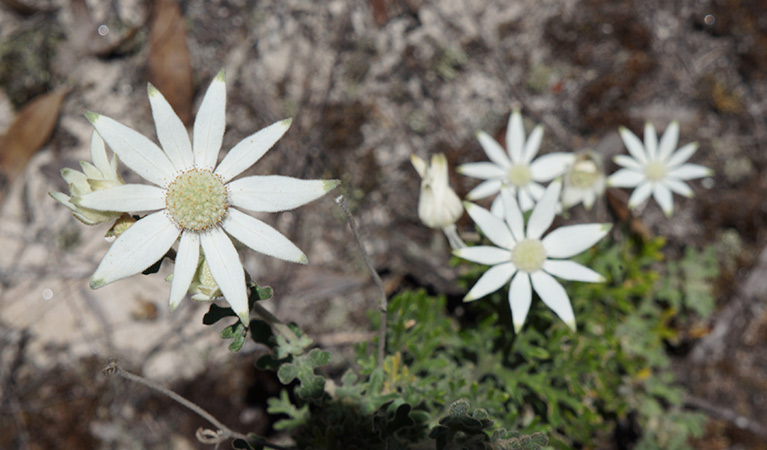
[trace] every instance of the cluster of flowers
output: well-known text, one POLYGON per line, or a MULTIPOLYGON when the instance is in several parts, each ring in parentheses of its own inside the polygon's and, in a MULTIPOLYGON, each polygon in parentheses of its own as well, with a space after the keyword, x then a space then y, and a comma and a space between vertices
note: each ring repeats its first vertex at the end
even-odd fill
POLYGON ((607 186, 636 187, 629 200, 629 208, 635 208, 652 194, 667 216, 673 213, 673 192, 690 198, 694 193, 683 181, 712 175, 711 169, 686 162, 698 148, 693 142, 675 151, 679 136, 678 122, 671 123, 659 141, 653 124, 645 124, 644 143, 628 129, 620 128, 620 135, 631 156, 619 155, 613 160, 623 168, 606 178, 597 154, 588 151, 578 155, 570 153, 549 153, 536 159, 543 136, 543 127, 538 124, 526 139, 521 113, 515 111, 509 118, 506 136, 506 150, 484 131, 477 134, 479 142, 490 161, 465 164, 457 168, 459 173, 483 181, 468 193, 464 208, 492 245, 465 246, 455 235, 455 223, 463 213, 461 202, 449 185, 447 161, 444 155, 433 155, 430 166, 414 155, 412 161, 422 179, 418 210, 420 218, 427 226, 445 231, 457 256, 470 261, 491 266, 479 279, 463 300, 473 301, 492 293, 509 283, 508 295, 515 332, 519 332, 529 312, 533 290, 571 329, 575 330, 575 319, 570 300, 564 288, 553 276, 574 281, 599 282, 605 280, 600 274, 580 264, 567 260, 593 246, 609 232, 612 224, 583 224, 561 227, 543 236, 558 212, 581 203, 589 210, 607 186), (471 201, 488 198, 495 195, 489 211, 471 201), (540 183, 551 182, 545 189, 540 183), (531 210, 526 222, 524 214, 531 210))

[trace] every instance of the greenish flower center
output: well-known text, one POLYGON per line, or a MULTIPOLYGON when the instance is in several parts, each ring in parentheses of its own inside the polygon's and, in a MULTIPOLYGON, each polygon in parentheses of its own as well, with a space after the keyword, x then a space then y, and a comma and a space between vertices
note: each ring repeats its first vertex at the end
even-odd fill
POLYGON ((661 162, 650 162, 645 168, 645 173, 648 179, 652 181, 657 181, 662 179, 666 176, 667 170, 665 165, 661 162))
POLYGON ((512 165, 508 172, 507 176, 509 183, 517 187, 525 186, 530 182, 531 178, 531 174, 529 166, 525 164, 515 164, 517 165, 512 165))
POLYGON ((229 206, 228 191, 220 177, 206 170, 192 169, 181 174, 168 186, 166 197, 166 209, 172 220, 181 228, 185 230, 200 231, 206 230, 218 225, 222 221, 226 214, 229 206))
POLYGON ((512 251, 511 260, 518 269, 530 273, 540 270, 546 259, 546 252, 540 240, 523 240, 516 245, 512 251))
POLYGON ((570 185, 577 188, 588 188, 594 185, 601 175, 599 170, 595 163, 591 161, 584 161, 574 164, 568 175, 569 179, 568 180, 570 185))

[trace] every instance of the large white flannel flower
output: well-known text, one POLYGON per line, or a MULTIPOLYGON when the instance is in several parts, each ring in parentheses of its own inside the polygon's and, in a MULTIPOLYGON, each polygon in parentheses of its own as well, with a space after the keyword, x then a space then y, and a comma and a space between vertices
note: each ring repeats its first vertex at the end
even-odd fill
POLYGON ((150 83, 148 93, 161 148, 140 133, 108 117, 90 112, 85 115, 124 164, 152 184, 126 184, 80 196, 78 205, 98 210, 127 212, 154 211, 139 220, 118 237, 102 260, 89 282, 94 289, 141 272, 156 262, 179 240, 170 294, 170 308, 175 308, 186 294, 197 270, 201 248, 212 276, 226 300, 244 323, 248 324, 249 311, 244 271, 232 238, 256 251, 288 261, 306 263, 307 259, 303 252, 277 230, 241 211, 274 212, 289 210, 315 200, 339 184, 333 180, 303 180, 281 176, 252 176, 232 180, 260 159, 288 130, 292 120, 283 120, 265 128, 246 138, 232 148, 216 166, 225 128, 225 78, 222 70, 212 82, 203 99, 194 124, 192 142, 183 124, 164 97, 150 83))
POLYGON ((638 137, 625 127, 620 127, 620 135, 630 155, 618 155, 614 157, 615 163, 623 167, 608 178, 607 185, 618 187, 636 187, 629 199, 628 208, 632 209, 644 201, 652 194, 668 218, 673 214, 673 192, 689 198, 694 196, 693 192, 684 181, 713 175, 712 170, 700 165, 685 163, 698 149, 698 143, 690 143, 675 151, 679 136, 679 124, 675 121, 668 126, 659 142, 654 126, 650 122, 646 123, 644 131, 644 145, 638 137))
POLYGON ((584 224, 561 227, 542 237, 554 220, 562 181, 556 180, 550 184, 533 210, 526 225, 522 213, 513 196, 508 191, 501 191, 501 197, 504 204, 504 219, 500 218, 480 206, 467 202, 465 206, 468 213, 486 236, 496 246, 480 246, 466 247, 452 252, 457 256, 474 262, 493 266, 482 275, 465 297, 464 301, 474 301, 494 292, 510 282, 508 298, 510 304, 515 332, 519 332, 525 321, 531 304, 533 289, 538 294, 542 301, 558 315, 573 331, 576 327, 574 315, 570 300, 564 288, 553 276, 569 280, 589 282, 601 282, 605 279, 598 273, 578 263, 564 259, 578 254, 593 246, 608 233, 612 224, 584 224))
MULTIPOLYGON (((541 183, 550 181, 562 175, 575 158, 574 154, 564 153, 550 153, 533 160, 538 153, 543 136, 543 129, 541 125, 536 126, 526 140, 522 117, 519 111, 514 111, 509 118, 506 133, 506 151, 498 142, 485 132, 479 130, 477 137, 490 162, 467 163, 458 167, 458 172, 469 177, 485 180, 469 192, 467 196, 468 201, 486 198, 501 192, 505 192, 517 197, 523 212, 530 210, 543 195, 544 189, 541 183)), ((491 210, 496 216, 503 217, 503 203, 500 196, 496 196, 491 206, 491 210)))

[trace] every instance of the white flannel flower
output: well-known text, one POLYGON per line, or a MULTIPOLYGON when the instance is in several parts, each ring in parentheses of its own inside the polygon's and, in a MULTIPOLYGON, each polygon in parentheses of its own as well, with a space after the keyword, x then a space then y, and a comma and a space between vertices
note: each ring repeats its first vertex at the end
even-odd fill
POLYGON ((90 151, 93 163, 85 161, 80 162, 83 172, 67 168, 61 170, 62 177, 68 184, 71 196, 58 192, 50 192, 50 196, 70 209, 74 217, 86 224, 93 225, 110 221, 120 217, 123 213, 112 211, 101 211, 83 207, 76 204, 81 196, 94 191, 117 186, 124 184, 117 171, 117 158, 115 154, 110 161, 108 157, 103 139, 94 131, 91 138, 90 151))
POLYGON ((590 151, 579 154, 576 158, 576 161, 570 166, 563 176, 564 180, 561 200, 563 208, 567 209, 582 202, 585 208, 589 211, 593 206, 597 197, 601 196, 605 190, 605 176, 601 165, 599 156, 590 151))
POLYGON ((550 227, 555 217, 562 181, 556 180, 549 185, 544 194, 533 210, 525 227, 523 215, 513 196, 506 191, 501 192, 505 216, 501 219, 478 205, 466 203, 466 210, 482 231, 495 246, 480 246, 466 247, 452 252, 457 256, 474 262, 494 266, 482 275, 465 297, 464 302, 476 300, 496 291, 510 281, 509 298, 515 332, 520 332, 530 308, 533 288, 547 306, 553 310, 571 329, 575 330, 575 318, 569 298, 564 288, 552 275, 569 280, 589 282, 601 282, 605 279, 598 273, 580 264, 561 258, 569 258, 590 248, 606 235, 611 228, 612 224, 584 224, 561 227, 542 238, 543 233, 550 227))
MULTIPOLYGON (((543 129, 541 125, 536 126, 526 140, 522 117, 518 110, 509 117, 506 134, 506 152, 494 138, 482 131, 477 133, 478 139, 490 162, 467 163, 458 167, 458 172, 469 177, 485 180, 468 193, 467 199, 472 200, 482 199, 504 191, 517 197, 523 212, 530 210, 543 195, 544 189, 540 183, 550 181, 562 175, 567 168, 575 159, 574 155, 566 153, 550 153, 533 160, 538 153, 543 135, 543 129)), ((503 217, 503 203, 499 195, 492 202, 491 211, 499 217, 503 217)))
POLYGON ((248 324, 249 312, 244 271, 231 237, 256 251, 288 261, 306 263, 307 259, 303 252, 277 230, 241 211, 274 212, 289 210, 315 200, 340 183, 334 180, 303 180, 281 176, 252 176, 232 180, 260 159, 288 130, 291 119, 280 121, 249 136, 233 147, 216 166, 225 128, 225 78, 222 70, 212 82, 203 99, 194 124, 193 145, 183 124, 164 97, 150 83, 148 93, 161 148, 140 133, 108 117, 90 112, 86 115, 101 136, 126 165, 152 184, 127 184, 83 195, 77 204, 94 209, 126 212, 135 211, 154 211, 139 220, 117 238, 93 274, 90 284, 94 289, 141 272, 156 262, 179 240, 170 294, 170 308, 175 308, 186 294, 197 271, 201 248, 214 280, 226 300, 244 324, 248 324))
POLYGON ((680 148, 675 152, 679 136, 679 124, 675 121, 668 126, 659 143, 654 126, 650 122, 646 123, 644 133, 644 145, 638 137, 625 127, 620 127, 620 135, 631 156, 617 155, 614 159, 615 163, 623 167, 609 177, 607 181, 608 185, 618 187, 636 187, 629 199, 628 207, 632 209, 652 195, 668 218, 673 214, 673 192, 689 198, 694 196, 693 192, 684 181, 712 175, 713 171, 701 165, 684 163, 699 149, 697 143, 690 143, 680 148))
POLYGON ((428 227, 436 229, 442 229, 455 223, 463 213, 463 207, 459 198, 449 185, 447 160, 444 154, 434 154, 431 159, 431 164, 427 166, 427 162, 415 155, 411 155, 411 162, 422 179, 418 207, 418 214, 421 221, 428 227))

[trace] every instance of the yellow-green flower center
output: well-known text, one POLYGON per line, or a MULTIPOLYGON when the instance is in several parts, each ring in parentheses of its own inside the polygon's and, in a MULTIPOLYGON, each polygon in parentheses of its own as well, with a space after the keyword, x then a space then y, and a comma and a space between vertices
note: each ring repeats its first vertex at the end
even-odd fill
POLYGON ((525 186, 530 182, 531 178, 531 174, 529 166, 525 164, 515 164, 517 165, 512 165, 508 172, 507 176, 508 182, 517 187, 525 186))
POLYGON ((540 270, 546 258, 546 253, 541 241, 537 240, 523 240, 516 245, 512 251, 511 259, 514 264, 519 270, 530 273, 540 270))
POLYGON ((221 178, 207 170, 192 169, 179 175, 168 187, 166 195, 166 209, 172 220, 181 228, 185 230, 200 231, 206 230, 218 225, 222 221, 226 214, 229 206, 228 191, 221 178))
POLYGON ((568 180, 570 185, 577 188, 588 188, 594 185, 599 178, 601 174, 596 164, 592 161, 582 161, 574 164, 568 175, 568 180))
POLYGON ((661 162, 650 162, 645 168, 645 173, 648 179, 652 181, 657 181, 662 179, 666 176, 667 170, 665 165, 661 162))

